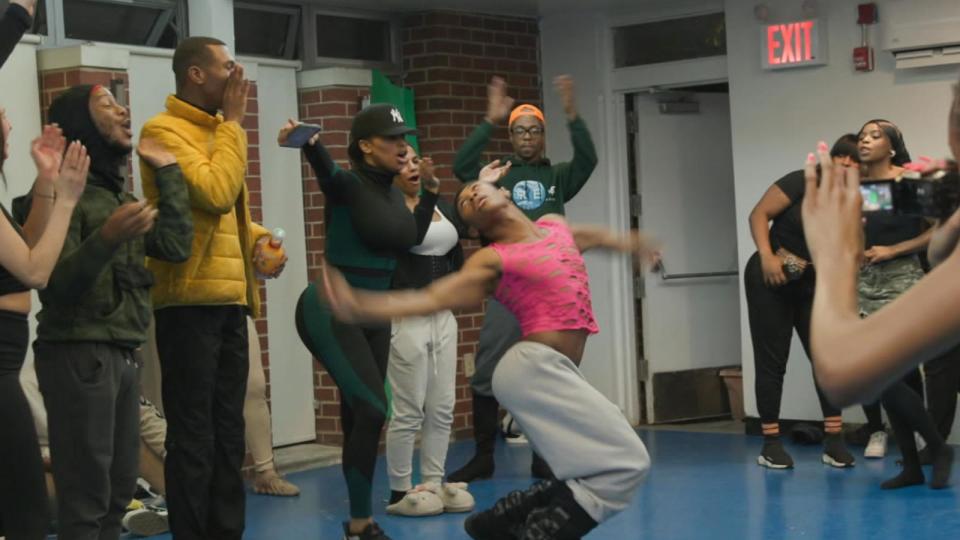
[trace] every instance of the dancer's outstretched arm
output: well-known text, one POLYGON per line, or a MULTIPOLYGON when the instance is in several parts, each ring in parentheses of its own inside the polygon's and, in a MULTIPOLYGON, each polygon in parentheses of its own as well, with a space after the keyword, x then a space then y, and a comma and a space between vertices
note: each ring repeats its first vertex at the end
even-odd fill
MULTIPOLYGON (((656 266, 660 256, 659 246, 650 238, 641 232, 635 230, 625 234, 619 233, 607 228, 594 225, 578 224, 570 224, 569 228, 580 251, 584 252, 593 249, 602 249, 626 253, 633 253, 638 263, 652 267, 656 266)), ((554 219, 564 219, 560 216, 549 216, 554 219)))
POLYGON ((449 309, 472 307, 480 304, 486 297, 494 292, 502 270, 500 257, 490 248, 483 248, 469 258, 462 269, 431 283, 428 287, 417 290, 378 292, 355 289, 350 286, 342 274, 335 268, 328 264, 323 267, 323 287, 327 301, 337 319, 346 322, 364 322, 387 321, 397 317, 426 315, 449 309))

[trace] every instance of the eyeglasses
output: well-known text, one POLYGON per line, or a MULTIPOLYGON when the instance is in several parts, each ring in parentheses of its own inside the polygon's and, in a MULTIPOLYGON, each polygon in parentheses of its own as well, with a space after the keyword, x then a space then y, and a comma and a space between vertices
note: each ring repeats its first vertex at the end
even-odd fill
POLYGON ((510 129, 511 132, 514 136, 521 137, 525 134, 529 134, 532 138, 543 134, 544 130, 543 128, 538 126, 534 126, 529 128, 525 128, 520 126, 517 126, 510 129))

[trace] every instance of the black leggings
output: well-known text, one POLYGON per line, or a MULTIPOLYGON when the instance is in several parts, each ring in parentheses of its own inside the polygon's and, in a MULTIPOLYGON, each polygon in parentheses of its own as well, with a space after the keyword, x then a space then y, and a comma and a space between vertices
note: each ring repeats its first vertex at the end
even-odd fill
POLYGON ((958 392, 960 388, 960 347, 955 347, 942 355, 924 364, 924 377, 928 409, 940 435, 945 439, 949 436, 954 420, 956 412, 958 392))
POLYGON ((27 315, 0 310, 0 536, 6 535, 10 540, 32 540, 45 538, 49 522, 48 509, 42 460, 32 414, 20 384, 19 373, 25 359, 29 336, 27 315))
POLYGON ((381 432, 386 419, 387 401, 384 388, 391 337, 391 325, 355 325, 342 323, 333 318, 327 306, 320 302, 315 285, 311 283, 301 295, 296 308, 296 322, 298 334, 305 345, 330 374, 341 393, 341 420, 343 435, 343 451, 342 468, 348 488, 351 518, 358 519, 372 516, 371 489, 377 457, 381 432))
MULTIPOLYGON (((797 332, 806 353, 810 359, 810 325, 814 288, 814 277, 810 271, 802 278, 777 288, 768 287, 764 282, 759 254, 755 253, 747 263, 744 274, 745 289, 748 308, 748 315, 754 354, 756 377, 755 391, 761 423, 774 423, 779 421, 783 385, 793 332, 797 332)), ((841 410, 830 404, 815 381, 816 390, 824 417, 841 416, 841 410)))
POLYGON ((895 437, 900 448, 905 466, 919 466, 918 454, 914 432, 919 432, 926 442, 932 452, 936 452, 944 445, 944 440, 938 431, 930 415, 924 407, 922 395, 909 386, 905 381, 901 380, 885 391, 880 399, 887 412, 895 437))

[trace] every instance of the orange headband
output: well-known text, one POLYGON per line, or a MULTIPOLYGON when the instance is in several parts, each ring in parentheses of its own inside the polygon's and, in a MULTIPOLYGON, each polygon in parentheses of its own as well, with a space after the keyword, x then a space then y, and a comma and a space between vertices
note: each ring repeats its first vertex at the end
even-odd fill
POLYGON ((533 105, 524 104, 515 108, 511 113, 509 119, 509 125, 513 124, 515 120, 521 116, 530 115, 534 116, 540 120, 545 126, 545 118, 541 110, 533 105))

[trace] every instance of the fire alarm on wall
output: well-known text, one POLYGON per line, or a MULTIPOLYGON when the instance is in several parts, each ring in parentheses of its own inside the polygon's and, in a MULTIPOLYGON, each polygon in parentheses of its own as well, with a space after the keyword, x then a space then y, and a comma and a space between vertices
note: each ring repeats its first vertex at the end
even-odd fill
POLYGON ((874 51, 872 47, 868 46, 862 46, 854 49, 853 56, 854 66, 856 71, 865 72, 873 71, 875 63, 874 51))
POLYGON ((877 23, 878 16, 877 11, 877 7, 875 3, 858 4, 858 24, 861 28, 861 46, 854 49, 853 54, 853 62, 855 70, 861 72, 869 72, 874 70, 875 62, 875 58, 874 51, 869 42, 869 26, 877 23))

